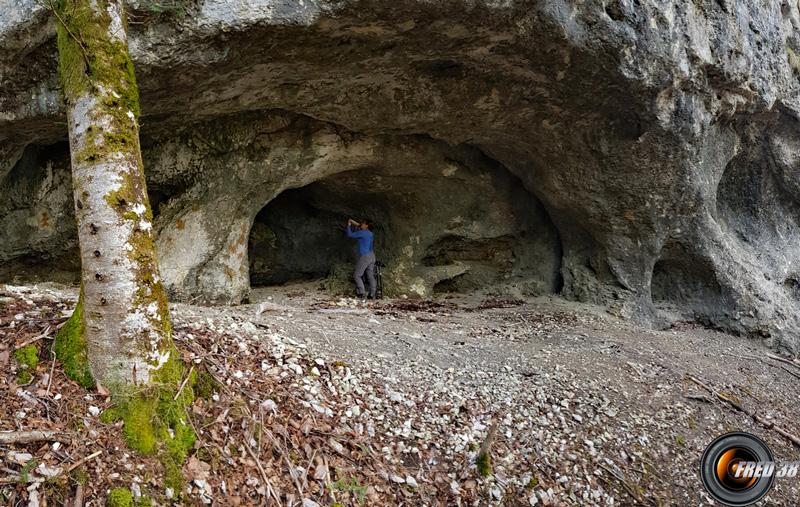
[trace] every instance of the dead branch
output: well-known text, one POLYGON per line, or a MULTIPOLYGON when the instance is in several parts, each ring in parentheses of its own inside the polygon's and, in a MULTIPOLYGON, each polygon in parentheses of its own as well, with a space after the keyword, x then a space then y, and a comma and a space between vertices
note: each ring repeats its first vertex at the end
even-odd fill
POLYGON ((33 430, 31 431, 22 431, 0 432, 0 444, 4 445, 15 444, 21 444, 42 441, 70 441, 71 439, 64 433, 60 431, 48 430, 33 430))
POLYGON ((51 362, 51 367, 49 376, 45 395, 49 397, 51 387, 54 374, 54 370, 56 361, 56 358, 54 350, 55 340, 51 344, 50 350, 51 362))
POLYGON ((768 353, 765 355, 771 359, 787 364, 794 366, 796 368, 800 369, 800 365, 795 362, 779 356, 778 356, 774 354, 768 353))
MULTIPOLYGON (((54 475, 47 478, 29 478, 27 482, 30 483, 42 483, 56 478, 63 475, 68 474, 73 470, 90 460, 100 455, 104 451, 97 451, 94 453, 85 457, 54 475)), ((22 480, 22 476, 12 476, 10 477, 0 478, 0 484, 18 483, 22 480)))
POLYGON ((288 459, 288 453, 284 447, 276 440, 271 431, 265 430, 264 432, 271 442, 276 447, 286 463, 291 478, 301 498, 304 498, 304 492, 296 476, 296 470, 294 464, 288 459))
POLYGON ((280 499, 275 492, 273 487, 258 457, 250 447, 247 442, 242 442, 245 448, 254 460, 260 473, 262 479, 267 489, 268 495, 270 493, 280 507, 281 504, 280 499))
POLYGON ((716 397, 736 410, 749 416, 756 422, 761 425, 766 429, 772 429, 790 441, 796 446, 800 448, 800 438, 790 433, 781 427, 761 417, 753 411, 746 408, 736 401, 713 389, 709 386, 690 374, 687 378, 712 394, 716 397))
POLYGON ((800 374, 799 374, 794 371, 793 371, 785 366, 779 365, 775 366, 780 369, 783 370, 792 376, 798 379, 800 379, 800 374))
MULTIPOLYGON (((762 357, 750 355, 722 354, 726 356, 753 361, 757 361, 770 367, 782 370, 794 377, 800 379, 800 374, 780 364, 775 364, 769 361, 767 361, 762 357)), ((800 370, 800 365, 787 360, 778 356, 771 354, 766 354, 768 358, 788 364, 791 364, 800 370)))
POLYGON ((713 403, 713 399, 706 395, 702 394, 690 394, 685 396, 683 396, 687 399, 704 402, 707 403, 713 403))
POLYGON ((84 486, 79 482, 76 488, 75 497, 73 501, 73 507, 83 507, 84 503, 84 486))
MULTIPOLYGON (((621 476, 611 469, 603 464, 599 464, 599 466, 620 483, 631 498, 636 504, 645 504, 645 502, 641 495, 629 484, 627 479, 624 476, 624 474, 621 476)), ((610 481, 601 477, 610 487, 611 485, 610 481)))
POLYGON ((189 380, 194 369, 194 365, 192 364, 188 373, 174 397, 174 401, 176 401, 189 380))
POLYGON ((498 431, 500 422, 499 416, 492 424, 490 428, 486 437, 482 443, 479 451, 478 456, 484 455, 488 453, 498 431))
POLYGON ((100 455, 104 451, 100 450, 92 454, 81 459, 75 463, 71 465, 65 469, 64 473, 68 473, 78 467, 100 455))
POLYGON ((19 345, 15 346, 15 350, 23 348, 42 339, 47 337, 50 330, 50 326, 48 326, 43 333, 39 335, 29 339, 23 342, 19 345))
POLYGON ((477 456, 478 471, 480 475, 492 475, 491 461, 491 457, 490 453, 492 444, 495 438, 501 422, 503 418, 503 414, 497 414, 488 432, 486 437, 482 443, 477 456))

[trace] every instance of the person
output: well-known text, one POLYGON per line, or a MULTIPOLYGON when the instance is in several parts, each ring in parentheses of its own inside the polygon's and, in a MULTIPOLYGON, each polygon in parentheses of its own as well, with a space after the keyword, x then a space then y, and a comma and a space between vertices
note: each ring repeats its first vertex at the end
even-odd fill
POLYGON ((352 219, 348 219, 346 230, 347 236, 357 240, 358 246, 358 257, 353 274, 356 287, 357 296, 362 299, 365 299, 365 289, 362 277, 366 273, 370 298, 374 300, 376 292, 375 265, 376 260, 373 248, 373 234, 369 229, 369 224, 365 221, 359 223, 352 219))

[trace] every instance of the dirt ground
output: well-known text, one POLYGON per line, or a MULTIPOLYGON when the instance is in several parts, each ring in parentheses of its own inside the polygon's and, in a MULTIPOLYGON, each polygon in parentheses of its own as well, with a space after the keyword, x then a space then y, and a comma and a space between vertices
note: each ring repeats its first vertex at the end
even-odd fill
MULTIPOLYGON (((300 311, 280 323, 287 333, 302 338, 309 347, 333 357, 344 359, 401 390, 411 392, 424 404, 430 387, 450 389, 465 399, 475 397, 485 404, 485 414, 521 412, 536 414, 531 425, 511 430, 510 439, 528 444, 533 437, 536 458, 516 456, 510 461, 534 459, 534 467, 574 492, 582 504, 580 475, 600 471, 600 484, 623 504, 697 505, 708 501, 698 476, 699 461, 705 447, 721 433, 738 430, 750 431, 768 442, 778 462, 800 459, 799 450, 788 441, 720 401, 688 378, 693 377, 715 390, 730 395, 747 408, 796 435, 800 434, 800 393, 797 388, 800 369, 769 358, 770 350, 750 339, 728 335, 688 323, 663 331, 648 330, 612 317, 602 309, 557 298, 537 298, 502 308, 472 309, 492 305, 492 298, 462 297, 438 300, 446 306, 425 311, 392 311, 379 302, 365 314, 327 314, 327 322, 314 312, 300 311), (577 464, 580 474, 569 473, 577 464)), ((308 291, 260 289, 254 299, 307 308, 320 298, 310 286, 308 291)), ((797 505, 800 501, 800 478, 778 480, 764 505, 797 505)))
MULTIPOLYGON (((799 366, 771 358, 769 349, 756 342, 685 323, 658 332, 619 320, 598 308, 554 298, 520 300, 479 295, 438 298, 430 301, 386 300, 365 304, 321 292, 315 283, 254 289, 249 305, 219 308, 172 304, 176 342, 187 361, 211 361, 209 369, 228 388, 217 391, 226 399, 194 407, 200 429, 192 467, 186 470, 188 503, 259 505, 278 503, 261 485, 257 463, 229 451, 230 435, 223 445, 205 445, 216 440, 212 433, 228 400, 222 392, 242 392, 252 410, 234 423, 222 419, 222 427, 245 426, 257 406, 263 426, 270 429, 280 422, 293 433, 291 419, 310 412, 320 438, 300 442, 315 430, 288 435, 283 446, 304 449, 308 465, 294 468, 283 464, 280 445, 265 445, 264 469, 274 483, 285 479, 289 492, 279 492, 281 505, 584 505, 711 505, 698 476, 699 460, 704 449, 717 435, 734 430, 750 431, 766 441, 778 462, 800 460, 800 448, 715 396, 715 392, 794 435, 800 435, 799 366), (491 470, 479 470, 475 461, 490 432, 491 470), (323 456, 342 459, 340 469, 318 459, 323 456)), ((6 302, 27 298, 35 304, 45 296, 67 309, 76 296, 74 289, 45 285, 4 288, 6 302)), ((21 429, 27 421, 16 417, 20 402, 12 363, 0 394, 4 398, 0 430, 21 429)), ((800 478, 778 479, 762 505, 797 505, 800 501, 800 478)), ((103 505, 103 488, 140 483, 158 497, 158 473, 147 479, 124 473, 93 490, 95 505, 103 505)), ((52 363, 44 360, 28 394, 43 399, 41 381, 52 363)), ((27 499, 25 488, 0 484, 0 491, 6 498, 27 499)), ((8 349, 21 339, 8 331, 8 322, 0 320, 0 333, 8 349)), ((8 464, 6 474, 19 473, 21 466, 8 464)), ((5 455, 22 449, 0 446, 5 455)), ((48 451, 35 446, 31 455, 48 451)), ((289 449, 291 460, 303 461, 289 449)), ((105 473, 117 466, 109 461, 105 473)), ((79 391, 65 387, 75 398, 79 391)))

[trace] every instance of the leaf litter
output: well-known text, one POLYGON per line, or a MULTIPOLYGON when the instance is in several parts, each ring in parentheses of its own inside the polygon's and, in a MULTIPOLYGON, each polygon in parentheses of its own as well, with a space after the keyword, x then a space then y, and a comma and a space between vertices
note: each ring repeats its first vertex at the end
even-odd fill
MULTIPOLYGON (((545 312, 527 311, 522 300, 493 298, 461 305, 452 302, 390 301, 365 304, 348 298, 316 297, 312 290, 295 294, 302 300, 229 308, 207 308, 173 304, 174 339, 183 360, 199 373, 189 417, 199 437, 183 468, 185 492, 164 491, 162 466, 152 457, 138 455, 127 448, 118 425, 101 423, 100 414, 113 404, 105 391, 87 391, 67 379, 51 358, 52 338, 75 304, 75 291, 44 286, 0 288, 0 362, 6 364, 0 382, 0 432, 51 431, 52 438, 1 446, 0 501, 13 505, 60 505, 71 502, 79 489, 87 505, 102 505, 112 488, 128 488, 135 497, 148 496, 157 504, 184 503, 198 505, 286 505, 307 507, 337 505, 628 505, 702 501, 702 488, 682 471, 692 469, 703 446, 724 425, 741 422, 722 408, 686 395, 686 383, 670 367, 657 364, 664 350, 645 350, 628 346, 619 328, 611 338, 600 320, 561 309, 545 312), (13 349, 33 339, 41 358, 30 383, 19 385, 13 349), (562 360, 561 351, 595 358, 576 367, 562 360), (601 379, 609 364, 626 365, 630 373, 601 379), (533 342, 542 348, 528 357, 514 356, 514 347, 530 349, 533 342), (479 451, 490 446, 490 460, 479 465, 479 451), (358 310, 363 313, 319 313, 323 310, 358 310), (656 456, 671 456, 668 468, 656 456), (507 355, 494 357, 497 343, 507 355), (630 352, 627 362, 616 356, 630 352)), ((783 487, 770 498, 777 506, 797 493, 796 488, 783 487)), ((792 420, 792 410, 786 407, 773 415, 792 420)), ((793 452, 772 441, 785 455, 793 452)))

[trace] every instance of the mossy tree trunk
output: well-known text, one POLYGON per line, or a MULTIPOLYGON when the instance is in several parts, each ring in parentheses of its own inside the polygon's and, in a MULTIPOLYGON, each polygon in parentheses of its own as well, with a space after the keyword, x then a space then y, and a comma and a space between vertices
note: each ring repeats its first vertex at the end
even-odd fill
POLYGON ((150 206, 146 192, 138 129, 138 90, 128 49, 123 1, 118 0, 59 0, 54 8, 58 29, 58 50, 60 77, 66 103, 75 205, 82 266, 82 289, 78 309, 59 335, 57 345, 68 370, 84 384, 91 380, 84 364, 87 360, 91 376, 112 391, 155 382, 165 377, 159 373, 173 367, 174 355, 165 291, 159 279, 150 206))

